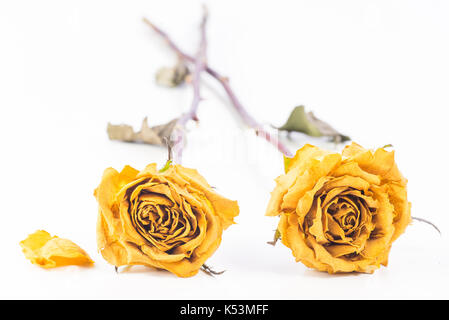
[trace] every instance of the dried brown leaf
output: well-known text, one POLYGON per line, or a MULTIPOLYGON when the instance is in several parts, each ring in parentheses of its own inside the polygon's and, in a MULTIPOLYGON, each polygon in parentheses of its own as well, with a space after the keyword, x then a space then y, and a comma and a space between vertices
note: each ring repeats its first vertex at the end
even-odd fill
POLYGON ((181 85, 185 81, 186 77, 189 73, 189 70, 185 64, 179 61, 174 67, 164 67, 158 70, 156 74, 156 84, 167 87, 175 87, 181 85))
POLYGON ((176 124, 178 119, 174 119, 169 122, 168 123, 151 127, 148 124, 147 118, 146 116, 142 123, 140 131, 135 132, 132 126, 124 124, 116 125, 108 123, 107 130, 108 136, 110 140, 117 140, 126 142, 130 142, 143 143, 155 145, 166 145, 168 140, 170 140, 170 136, 176 124))

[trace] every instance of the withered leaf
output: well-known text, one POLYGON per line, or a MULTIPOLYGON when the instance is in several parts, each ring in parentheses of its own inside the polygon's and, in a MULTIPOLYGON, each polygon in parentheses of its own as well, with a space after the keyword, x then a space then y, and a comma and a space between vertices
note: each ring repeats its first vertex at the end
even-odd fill
POLYGON ((338 143, 343 142, 350 140, 349 137, 340 133, 327 123, 318 118, 310 111, 306 113, 304 106, 298 106, 294 108, 285 124, 277 129, 292 132, 301 132, 314 137, 319 137, 324 136, 328 137, 333 141, 338 143))
POLYGON ((178 62, 175 66, 171 67, 164 67, 158 70, 156 74, 156 84, 167 87, 175 87, 181 85, 185 81, 186 77, 189 73, 188 67, 182 62, 178 62))
POLYGON ((211 267, 205 264, 203 264, 200 269, 208 275, 213 277, 215 275, 219 275, 223 274, 226 270, 218 271, 213 270, 211 267))
POLYGON ((116 125, 108 123, 107 130, 108 136, 110 140, 117 140, 127 142, 133 142, 150 144, 155 145, 166 145, 168 140, 170 140, 170 136, 176 124, 178 119, 174 119, 169 122, 168 123, 151 127, 148 124, 147 118, 146 116, 142 123, 140 131, 135 132, 132 126, 124 124, 116 125))
POLYGON ((274 235, 273 240, 266 243, 274 246, 275 246, 278 240, 281 239, 281 234, 279 230, 277 229, 276 228, 274 235))

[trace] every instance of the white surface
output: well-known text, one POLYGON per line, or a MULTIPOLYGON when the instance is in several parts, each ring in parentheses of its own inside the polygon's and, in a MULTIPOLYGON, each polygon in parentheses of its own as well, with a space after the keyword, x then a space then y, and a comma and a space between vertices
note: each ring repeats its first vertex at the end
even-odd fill
MULTIPOLYGON (((367 147, 378 147, 390 143, 394 144, 400 169, 409 180, 409 198, 413 205, 412 215, 433 221, 444 233, 440 236, 426 224, 415 222, 393 246, 388 268, 381 268, 372 275, 329 275, 313 271, 295 262, 290 250, 279 243, 275 248, 265 244, 272 236, 278 219, 263 216, 276 176, 282 172, 281 157, 274 148, 257 138, 236 119, 220 87, 207 77, 199 114, 201 125, 192 128, 184 157, 184 165, 197 168, 223 195, 239 200, 241 211, 236 224, 226 231, 220 248, 207 263, 218 270, 227 269, 224 275, 212 278, 202 273, 187 279, 138 267, 117 275, 96 251, 95 231, 97 204, 92 194, 105 168, 110 166, 121 169, 126 163, 140 169, 150 162, 165 163, 166 151, 161 148, 108 141, 105 130, 107 122, 124 122, 139 126, 142 118, 149 115, 150 125, 168 121, 189 107, 192 94, 190 88, 171 90, 154 85, 154 73, 160 66, 174 64, 175 57, 159 38, 140 21, 146 15, 171 34, 182 47, 191 53, 197 48, 200 1, 4 1, 0 1, 0 107, 1 165, 0 298, 33 298, 216 299, 449 298, 449 217, 446 199, 448 172, 447 124, 449 105, 448 87, 449 83, 449 1, 206 1, 211 12, 208 32, 210 65, 228 76, 239 97, 250 112, 263 122, 280 126, 295 105, 304 104, 316 114, 367 147), (31 264, 24 258, 18 243, 37 228, 77 242, 97 262, 92 269, 69 267, 46 271, 31 264)), ((299 135, 290 146, 292 150, 311 140, 299 135)), ((311 142, 332 147, 317 139, 311 142)))

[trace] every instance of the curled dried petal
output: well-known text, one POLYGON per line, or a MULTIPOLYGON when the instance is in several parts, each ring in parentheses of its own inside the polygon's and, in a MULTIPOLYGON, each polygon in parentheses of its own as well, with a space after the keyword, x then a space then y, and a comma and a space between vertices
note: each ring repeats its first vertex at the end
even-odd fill
POLYGON ((62 266, 73 265, 85 266, 93 264, 93 262, 84 250, 74 243, 72 241, 54 236, 53 237, 47 232, 43 230, 39 230, 34 233, 29 235, 26 239, 20 242, 20 244, 27 259, 28 259, 34 264, 44 268, 53 268, 62 266))

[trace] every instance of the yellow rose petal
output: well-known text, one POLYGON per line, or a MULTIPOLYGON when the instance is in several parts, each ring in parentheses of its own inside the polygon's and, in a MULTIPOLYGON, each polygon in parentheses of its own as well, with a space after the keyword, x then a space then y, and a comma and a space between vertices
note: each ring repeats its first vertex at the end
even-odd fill
POLYGON ((183 167, 179 165, 171 164, 160 171, 153 162, 140 172, 128 166, 120 173, 112 168, 106 169, 101 182, 95 193, 99 206, 97 229, 97 237, 98 249, 106 261, 116 266, 131 265, 142 265, 167 270, 180 277, 189 277, 195 275, 208 258, 213 254, 220 244, 223 230, 234 223, 234 219, 240 211, 236 201, 229 200, 219 195, 196 170, 183 167))
POLYGON ((329 152, 313 146, 307 145, 300 149, 293 158, 284 159, 285 173, 276 179, 276 185, 267 208, 266 216, 281 216, 277 229, 281 235, 282 243, 291 249, 296 261, 300 261, 308 267, 331 273, 344 272, 364 272, 371 273, 382 265, 387 265, 389 252, 393 242, 403 233, 411 220, 410 209, 411 205, 407 198, 407 181, 398 169, 395 160, 394 153, 381 148, 376 150, 365 149, 354 142, 343 150, 341 154, 329 152))
POLYGON ((51 268, 70 265, 91 265, 93 262, 84 250, 71 241, 66 239, 59 238, 55 236, 52 237, 49 233, 43 230, 39 230, 34 233, 29 235, 26 239, 20 242, 20 244, 27 259, 29 259, 32 263, 44 268, 51 268))

